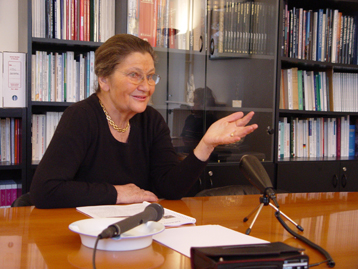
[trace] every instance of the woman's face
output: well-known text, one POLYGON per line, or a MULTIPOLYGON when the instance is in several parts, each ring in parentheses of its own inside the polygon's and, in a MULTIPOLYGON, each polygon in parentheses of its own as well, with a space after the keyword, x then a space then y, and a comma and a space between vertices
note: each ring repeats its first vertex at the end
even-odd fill
POLYGON ((143 53, 135 52, 127 56, 121 63, 117 65, 113 74, 106 78, 99 78, 101 89, 108 92, 113 105, 121 113, 132 115, 143 112, 146 108, 149 101, 155 89, 155 85, 151 85, 148 83, 147 76, 155 73, 154 61, 149 53, 141 54, 143 53), (135 82, 135 77, 141 77, 145 79, 135 82))

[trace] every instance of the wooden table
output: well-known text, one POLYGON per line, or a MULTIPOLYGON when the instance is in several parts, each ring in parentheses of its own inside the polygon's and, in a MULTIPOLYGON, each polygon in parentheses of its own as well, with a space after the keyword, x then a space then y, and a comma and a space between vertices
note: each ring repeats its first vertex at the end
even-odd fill
MULTIPOLYGON (((0 268, 91 268, 92 250, 83 246, 80 241, 79 235, 69 230, 68 225, 73 222, 87 217, 73 209, 59 209, 43 210, 32 207, 0 208, 0 268)), ((319 245, 328 251, 336 262, 336 268, 358 268, 358 193, 311 193, 307 194, 278 194, 278 201, 281 211, 304 228, 302 235, 319 245)), ((243 224, 243 220, 259 203, 260 195, 206 197, 198 198, 187 198, 177 201, 163 200, 159 202, 166 208, 171 209, 196 218, 197 225, 218 224, 240 232, 245 233, 253 217, 243 224)), ((97 268, 190 268, 190 259, 154 241, 150 247, 139 250, 123 252, 117 252, 97 251, 96 260, 97 268)), ((274 210, 269 206, 264 206, 258 218, 253 227, 250 235, 273 242, 281 241, 292 246, 305 248, 310 258, 310 264, 323 261, 324 257, 319 253, 290 235, 279 223, 274 215, 274 210)), ((314 268, 329 268, 325 263, 314 268)), ((293 225, 288 223, 290 227, 297 231, 293 225)))

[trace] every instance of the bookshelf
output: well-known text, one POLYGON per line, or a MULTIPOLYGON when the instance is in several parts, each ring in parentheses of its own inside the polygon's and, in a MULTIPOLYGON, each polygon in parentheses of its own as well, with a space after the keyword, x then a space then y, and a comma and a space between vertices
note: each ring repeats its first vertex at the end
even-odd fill
MULTIPOLYGON (((26 186, 23 185, 23 180, 26 176, 26 155, 24 154, 26 151, 26 140, 24 135, 21 135, 20 142, 21 148, 20 158, 18 162, 6 161, 0 161, 0 176, 1 196, 5 195, 5 190, 8 180, 12 180, 16 182, 16 186, 15 189, 19 189, 21 192, 25 191, 26 186)), ((0 119, 10 119, 20 120, 20 127, 23 133, 26 129, 26 108, 0 108, 0 119)), ((2 206, 9 206, 9 202, 7 198, 6 200, 2 200, 2 206)), ((9 132, 9 137, 11 135, 9 132)))
MULTIPOLYGON (((358 112, 356 78, 358 72, 357 57, 357 46, 356 17, 358 13, 358 3, 354 1, 301 1, 289 0, 280 2, 280 29, 277 77, 277 100, 275 156, 277 167, 277 188, 289 191, 307 192, 324 191, 358 191, 356 140, 350 138, 349 132, 350 126, 357 126, 358 112), (291 87, 296 79, 287 73, 297 74, 299 69, 297 85, 304 85, 291 87), (336 14, 341 14, 341 28, 337 18, 336 14), (297 20, 297 27, 291 27, 297 20), (336 126, 330 124, 331 120, 335 122, 336 126), (345 119, 347 124, 341 124, 345 119), (289 87, 280 87, 287 84, 289 87), (286 121, 289 125, 281 123, 286 121), (318 40, 313 40, 316 35, 318 40)), ((351 134, 357 134, 354 129, 351 134)))

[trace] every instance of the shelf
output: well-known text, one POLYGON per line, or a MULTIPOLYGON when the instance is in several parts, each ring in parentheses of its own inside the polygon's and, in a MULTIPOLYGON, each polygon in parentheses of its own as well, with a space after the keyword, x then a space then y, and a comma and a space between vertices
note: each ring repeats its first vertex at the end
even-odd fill
POLYGON ((288 158, 278 159, 278 163, 282 163, 299 162, 313 162, 322 161, 326 162, 331 161, 331 162, 342 161, 357 161, 358 159, 358 157, 349 157, 346 156, 342 157, 310 157, 292 158, 288 158))
POLYGON ((9 162, 0 162, 0 170, 20 170, 24 167, 23 166, 22 164, 12 164, 9 162))
POLYGON ((33 36, 32 41, 32 48, 33 52, 36 50, 47 51, 51 52, 56 51, 65 51, 69 50, 78 51, 85 51, 96 50, 99 46, 103 44, 102 42, 92 42, 86 41, 72 40, 68 40, 49 38, 34 38, 33 36))
POLYGON ((284 115, 290 116, 297 115, 301 115, 320 116, 344 116, 349 115, 354 116, 358 116, 358 112, 343 112, 325 111, 315 111, 297 110, 284 110, 280 109, 279 111, 279 115, 282 116, 286 116, 284 115))
POLYGON ((221 60, 240 59, 254 59, 273 60, 275 59, 274 55, 270 55, 252 54, 244 54, 226 53, 221 53, 219 54, 209 55, 209 59, 212 60, 221 60))
POLYGON ((31 104, 31 106, 52 106, 63 107, 67 107, 75 103, 71 102, 56 102, 40 101, 32 101, 31 104))
POLYGON ((24 116, 24 112, 25 108, 0 108, 0 117, 3 118, 10 117, 15 118, 19 118, 23 116, 24 116))
POLYGON ((358 65, 342 64, 339 63, 323 62, 308 60, 304 60, 295 58, 285 57, 281 57, 281 65, 286 68, 287 67, 291 67, 310 68, 329 69, 333 68, 334 70, 347 71, 358 71, 358 65))

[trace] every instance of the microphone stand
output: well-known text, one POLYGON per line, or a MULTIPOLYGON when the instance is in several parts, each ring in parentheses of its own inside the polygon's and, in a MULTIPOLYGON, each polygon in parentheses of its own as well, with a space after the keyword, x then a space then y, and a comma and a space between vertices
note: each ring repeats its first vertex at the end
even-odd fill
POLYGON ((249 235, 254 224, 257 218, 263 207, 263 206, 267 206, 269 205, 277 212, 283 216, 294 225, 296 226, 298 230, 303 231, 305 230, 301 227, 301 226, 296 223, 281 211, 276 206, 271 203, 270 202, 270 198, 265 192, 262 197, 259 198, 260 204, 243 219, 243 222, 247 222, 250 216, 256 211, 257 211, 255 216, 252 222, 251 221, 250 227, 246 230, 246 234, 249 235))
POLYGON ((259 214, 264 206, 270 205, 275 211, 275 216, 279 222, 284 228, 288 232, 295 237, 318 251, 325 256, 326 260, 318 264, 310 265, 310 267, 318 265, 327 261, 327 265, 332 269, 335 265, 334 261, 328 252, 321 247, 314 243, 308 239, 301 235, 296 233, 288 227, 281 217, 282 214, 285 218, 297 227, 297 229, 303 232, 303 228, 278 209, 278 204, 276 200, 275 196, 271 196, 267 195, 266 190, 261 198, 260 196, 260 204, 252 211, 251 211, 249 215, 243 219, 243 223, 244 222, 248 221, 249 217, 256 211, 257 211, 255 216, 249 228, 246 230, 246 234, 249 235, 254 224, 259 214), (275 202, 276 206, 269 202, 271 198, 275 202))

